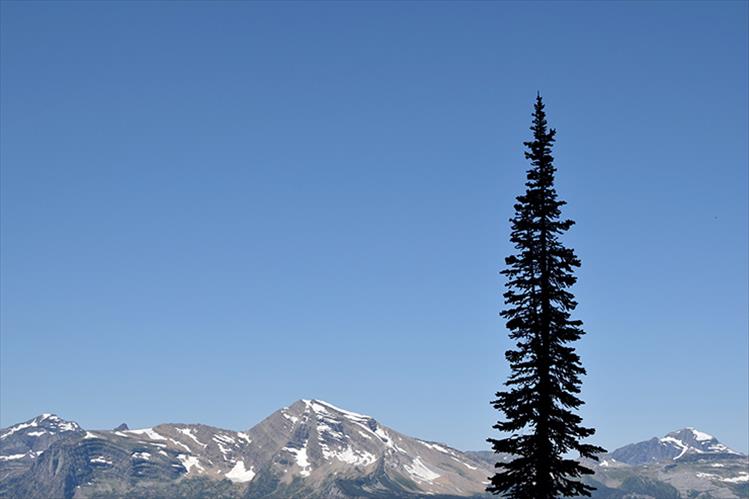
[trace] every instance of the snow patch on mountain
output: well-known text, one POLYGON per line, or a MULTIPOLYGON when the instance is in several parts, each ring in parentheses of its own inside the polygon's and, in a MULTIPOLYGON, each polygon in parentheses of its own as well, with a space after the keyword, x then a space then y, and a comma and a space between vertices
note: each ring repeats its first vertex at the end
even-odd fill
POLYGON ((187 471, 188 475, 192 470, 192 468, 196 468, 200 473, 206 470, 200 463, 198 458, 191 455, 179 454, 177 457, 187 471))
POLYGON ((231 481, 237 483, 244 483, 252 481, 256 475, 253 467, 249 467, 251 468, 246 470, 244 461, 239 460, 230 471, 225 474, 224 476, 231 481))
MULTIPOLYGON (((333 457, 343 462, 354 465, 361 466, 368 466, 376 461, 376 457, 372 454, 363 450, 354 450, 351 446, 347 446, 342 451, 330 453, 325 457, 333 457)), ((323 451, 325 454, 325 449, 323 451)))
POLYGON ((311 474, 311 464, 309 461, 307 453, 307 442, 306 440, 302 448, 284 447, 282 450, 286 451, 294 455, 297 465, 300 469, 300 475, 306 477, 311 474))
POLYGON ((116 432, 118 433, 131 434, 140 436, 144 436, 151 440, 168 440, 164 437, 151 428, 145 428, 143 429, 127 430, 123 432, 116 432))
POLYGON ((89 460, 90 463, 100 465, 110 466, 112 465, 112 461, 108 459, 104 456, 95 456, 89 460))
POLYGON ((50 422, 53 427, 56 427, 57 430, 63 432, 67 432, 80 430, 80 426, 74 422, 65 421, 58 417, 54 415, 50 415, 45 419, 50 422))
POLYGON ((697 441, 707 441, 715 439, 713 436, 695 429, 691 427, 687 428, 687 429, 691 431, 697 441))

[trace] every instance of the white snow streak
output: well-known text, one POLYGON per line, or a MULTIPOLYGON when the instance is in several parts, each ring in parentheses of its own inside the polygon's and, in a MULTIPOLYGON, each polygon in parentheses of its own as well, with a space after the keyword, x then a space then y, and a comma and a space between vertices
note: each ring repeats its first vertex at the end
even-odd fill
POLYGON ((30 423, 21 423, 10 428, 7 432, 0 436, 0 439, 3 439, 17 432, 26 428, 38 426, 37 425, 35 420, 30 423))
POLYGON ((667 436, 660 439, 661 442, 666 443, 670 443, 675 445, 681 449, 681 453, 677 456, 673 458, 674 461, 682 457, 686 453, 689 448, 685 443, 678 439, 671 437, 667 436))
POLYGON ((745 472, 741 472, 739 476, 730 478, 723 478, 722 481, 732 483, 738 483, 749 482, 749 473, 745 472))
POLYGON ((453 452, 435 443, 428 442, 420 440, 419 441, 420 443, 425 446, 431 449, 436 450, 443 453, 450 454, 454 454, 453 452))
POLYGON ((146 429, 126 430, 122 433, 144 436, 151 440, 165 440, 167 439, 155 431, 151 428, 144 428, 146 429))
POLYGON ((431 482, 437 478, 441 476, 434 472, 425 466, 421 461, 420 457, 417 456, 413 461, 413 466, 405 465, 404 467, 409 473, 412 476, 418 481, 424 481, 431 482))
POLYGON ((176 428, 177 431, 187 436, 193 440, 195 442, 205 448, 207 447, 207 444, 200 442, 192 432, 192 429, 188 428, 176 428))

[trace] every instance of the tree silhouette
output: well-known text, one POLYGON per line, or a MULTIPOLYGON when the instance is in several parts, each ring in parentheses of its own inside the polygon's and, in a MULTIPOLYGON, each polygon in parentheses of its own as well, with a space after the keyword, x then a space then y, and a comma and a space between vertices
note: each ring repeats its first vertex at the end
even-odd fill
POLYGON ((594 488, 581 482, 579 478, 594 472, 569 456, 570 451, 597 461, 596 454, 606 450, 580 441, 594 434, 595 430, 581 426, 582 418, 573 411, 584 403, 578 396, 585 369, 571 344, 584 334, 581 321, 570 318, 577 304, 568 289, 577 281, 572 271, 581 265, 573 250, 564 246, 559 239, 575 222, 560 219, 560 207, 567 203, 558 199, 554 184, 555 168, 553 164, 552 147, 557 131, 548 128, 542 98, 538 94, 534 108, 532 129, 533 141, 523 143, 528 150, 524 155, 532 164, 527 173, 526 193, 516 198, 515 215, 511 220, 511 240, 517 252, 505 259, 507 268, 501 272, 507 279, 504 297, 507 308, 501 312, 516 348, 504 353, 512 371, 505 385, 508 390, 498 392, 491 405, 506 416, 492 427, 512 435, 502 439, 489 439, 495 452, 511 454, 512 461, 496 464, 497 470, 486 491, 515 498, 540 499, 575 496, 590 496, 594 488))

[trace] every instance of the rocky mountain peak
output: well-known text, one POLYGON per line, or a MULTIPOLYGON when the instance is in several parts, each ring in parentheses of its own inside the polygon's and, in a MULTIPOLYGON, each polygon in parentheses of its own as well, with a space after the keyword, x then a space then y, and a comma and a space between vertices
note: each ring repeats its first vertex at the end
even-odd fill
POLYGON ((610 457, 619 462, 634 465, 656 462, 695 459, 720 459, 727 456, 735 456, 741 454, 720 443, 714 436, 691 427, 670 432, 663 437, 654 437, 649 440, 625 446, 612 452, 610 457))
POLYGON ((680 455, 673 459, 677 459, 687 454, 739 454, 718 441, 714 436, 691 427, 674 431, 669 433, 664 437, 660 439, 661 442, 677 446, 681 449, 680 455))
POLYGON ((54 414, 46 413, 33 418, 0 431, 0 440, 9 438, 15 435, 17 436, 22 435, 37 437, 46 434, 56 434, 60 433, 81 431, 81 427, 75 422, 65 420, 54 414))
POLYGON ((49 446, 58 441, 82 436, 84 432, 77 423, 65 420, 54 414, 46 413, 26 421, 0 430, 0 461, 10 466, 24 465, 32 462, 42 454, 49 446))

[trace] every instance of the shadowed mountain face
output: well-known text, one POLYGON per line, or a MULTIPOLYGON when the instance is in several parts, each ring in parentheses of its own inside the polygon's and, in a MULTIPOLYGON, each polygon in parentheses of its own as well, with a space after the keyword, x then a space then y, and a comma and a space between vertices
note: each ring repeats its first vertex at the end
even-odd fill
MULTIPOLYGON (((0 431, 0 497, 24 499, 209 497, 214 498, 350 498, 485 497, 483 491, 498 456, 488 452, 462 452, 441 443, 425 441, 403 435, 368 416, 348 411, 319 400, 302 400, 276 412, 244 433, 196 424, 163 424, 152 428, 129 430, 125 424, 112 431, 89 431, 49 413, 0 431)), ((594 498, 659 498, 674 497, 727 498, 746 497, 748 474, 746 457, 728 449, 711 436, 690 428, 657 439, 630 445, 604 456, 599 463, 588 463, 596 470, 594 498)))

